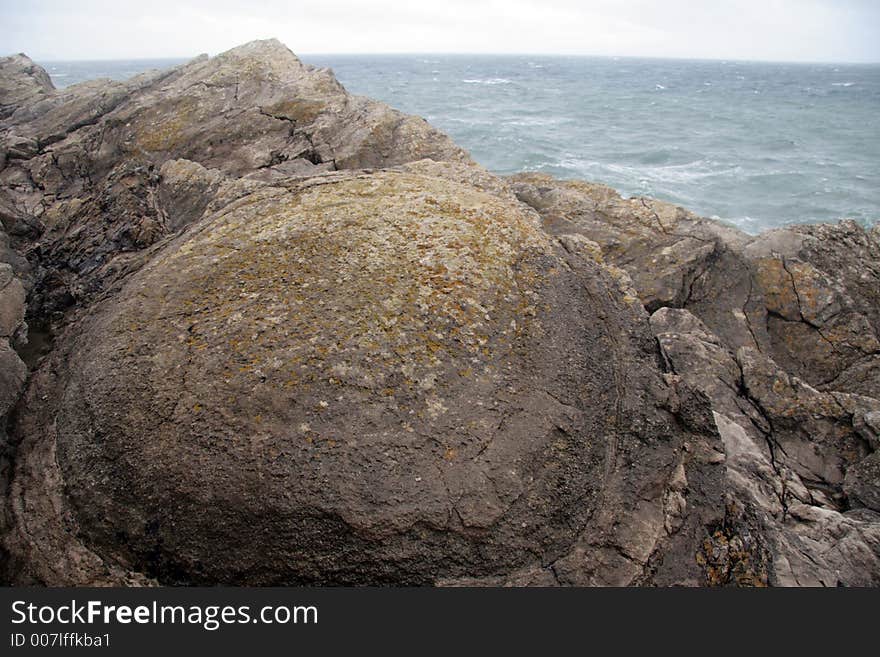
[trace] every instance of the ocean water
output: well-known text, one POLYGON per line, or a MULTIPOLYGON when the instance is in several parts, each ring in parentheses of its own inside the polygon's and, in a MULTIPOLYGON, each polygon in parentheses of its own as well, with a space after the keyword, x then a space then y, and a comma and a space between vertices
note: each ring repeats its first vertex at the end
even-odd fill
MULTIPOLYGON (((626 196, 646 195, 677 203, 702 215, 720 218, 750 232, 790 223, 828 221, 848 216, 870 226, 880 218, 880 65, 798 64, 576 57, 437 55, 354 56, 304 55, 306 63, 331 67, 349 91, 380 99, 404 111, 420 115, 452 137, 486 168, 501 174, 530 171, 607 183, 626 196)), ((124 78, 146 69, 172 65, 182 60, 116 62, 48 62, 44 64, 58 87, 94 77, 124 78)))

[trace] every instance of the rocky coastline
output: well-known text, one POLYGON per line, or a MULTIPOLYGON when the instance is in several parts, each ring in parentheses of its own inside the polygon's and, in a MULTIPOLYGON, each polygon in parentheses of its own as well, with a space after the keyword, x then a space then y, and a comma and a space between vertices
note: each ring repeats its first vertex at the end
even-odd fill
POLYGON ((280 42, 268 39, 121 82, 99 79, 56 91, 45 71, 23 54, 0 58, 0 577, 15 585, 342 585, 877 586, 880 573, 880 223, 869 230, 854 222, 791 226, 752 236, 656 199, 625 199, 606 186, 533 174, 496 177, 424 120, 347 92, 328 70, 305 65, 280 42))

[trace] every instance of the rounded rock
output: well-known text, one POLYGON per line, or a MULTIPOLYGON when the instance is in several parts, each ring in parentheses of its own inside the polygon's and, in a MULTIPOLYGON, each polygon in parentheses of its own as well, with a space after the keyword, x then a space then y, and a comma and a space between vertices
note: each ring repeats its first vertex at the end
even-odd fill
POLYGON ((387 170, 368 174, 335 174, 255 191, 210 217, 161 252, 87 322, 72 353, 71 374, 57 419, 58 460, 83 534, 99 551, 165 582, 259 584, 425 583, 463 576, 487 576, 542 562, 569 550, 594 511, 608 473, 609 447, 627 427, 620 410, 622 394, 645 395, 633 381, 631 394, 620 383, 642 354, 625 338, 634 321, 598 265, 566 255, 521 205, 449 180, 387 170))

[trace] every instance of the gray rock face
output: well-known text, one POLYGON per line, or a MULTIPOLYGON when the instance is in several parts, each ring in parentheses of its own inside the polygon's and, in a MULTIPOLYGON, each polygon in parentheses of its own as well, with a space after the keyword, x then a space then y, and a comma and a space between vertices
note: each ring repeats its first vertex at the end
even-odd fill
MULTIPOLYGON (((55 92, 50 88, 34 90, 34 101, 24 104, 23 91, 0 96, 0 103, 16 109, 0 123, 7 160, 0 174, 0 218, 25 253, 39 250, 41 267, 32 312, 51 312, 87 302, 109 286, 125 268, 113 262, 120 255, 141 251, 195 218, 195 207, 163 207, 160 168, 169 160, 186 159, 230 177, 251 176, 263 180, 316 174, 328 170, 395 165, 426 158, 467 161, 468 155, 420 118, 405 115, 375 101, 348 94, 328 70, 304 65, 284 46, 272 40, 250 43, 212 58, 202 57, 169 71, 146 73, 124 82, 97 79, 55 92)), ((27 71, 35 67, 32 62, 10 71, 8 86, 18 89, 34 79, 27 71)))
POLYGON ((25 304, 25 290, 20 280, 15 276, 11 265, 4 263, 0 263, 0 337, 11 338, 20 328, 24 322, 25 304))
MULTIPOLYGON (((14 407, 23 391, 27 376, 27 368, 14 347, 27 343, 27 325, 24 321, 26 296, 24 287, 11 265, 0 260, 0 485, 4 490, 9 480, 9 457, 10 447, 7 432, 7 416, 14 407)), ((0 246, 6 241, 6 234, 0 230, 0 246)))
POLYGON ((754 534, 769 546, 770 583, 812 585, 877 585, 880 581, 880 555, 877 551, 878 517, 874 512, 873 464, 876 456, 860 425, 880 407, 878 400, 844 393, 822 393, 781 370, 775 363, 752 348, 742 348, 734 355, 721 347, 717 338, 687 310, 662 308, 650 320, 668 367, 682 384, 703 390, 711 400, 715 422, 722 443, 730 491, 753 512, 754 534))
POLYGON ((32 62, 24 53, 0 58, 0 119, 6 118, 18 108, 32 103, 53 91, 54 87, 48 74, 40 67, 32 62))
POLYGON ((880 512, 880 456, 875 452, 847 470, 844 485, 844 490, 846 494, 853 503, 870 509, 876 512, 880 512))
POLYGON ((240 584, 633 585, 880 585, 878 334, 879 233, 851 224, 794 227, 753 237, 655 200, 621 198, 607 187, 530 175, 501 179, 473 164, 464 152, 422 120, 346 93, 329 72, 304 65, 281 44, 267 40, 123 82, 94 81, 56 92, 41 69, 22 56, 0 60, 0 419, 16 408, 0 454, 2 577, 10 583, 63 585, 240 584), (28 372, 17 353, 26 338, 26 320, 55 327, 54 348, 28 372))
POLYGON ((26 296, 23 284, 16 276, 11 265, 0 262, 0 425, 5 420, 5 416, 19 396, 25 379, 24 365, 12 345, 27 342, 27 326, 24 321, 26 296))
POLYGON ((851 220, 834 225, 793 226, 752 237, 669 204, 642 198, 624 200, 608 187, 575 181, 556 181, 546 176, 522 173, 509 180, 518 197, 541 213, 546 229, 555 234, 576 233, 596 242, 605 260, 625 270, 648 311, 663 307, 685 308, 701 319, 729 350, 750 347, 765 353, 788 371, 816 387, 876 396, 880 387, 880 349, 878 317, 880 281, 880 247, 876 230, 869 232, 851 220))

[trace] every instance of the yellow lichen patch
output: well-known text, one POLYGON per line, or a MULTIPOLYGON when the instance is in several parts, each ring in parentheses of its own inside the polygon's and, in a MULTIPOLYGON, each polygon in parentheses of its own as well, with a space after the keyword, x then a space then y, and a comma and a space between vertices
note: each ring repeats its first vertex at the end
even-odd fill
POLYGON ((127 354, 147 354, 151 366, 185 382, 189 410, 199 403, 199 421, 211 422, 220 412, 210 400, 233 392, 231 406, 242 408, 240 435, 251 435, 244 427, 294 436, 297 444, 318 444, 318 436, 355 402, 410 418, 405 434, 421 423, 447 422, 459 409, 458 388, 471 384, 488 394, 509 363, 521 357, 511 351, 542 335, 541 293, 557 263, 553 242, 517 204, 457 182, 411 173, 387 171, 368 174, 334 174, 254 191, 203 221, 182 241, 155 258, 137 277, 137 293, 118 306, 108 327, 127 354), (127 329, 134 321, 144 328, 136 332, 127 329))
POLYGON ((695 561, 704 571, 707 586, 766 587, 769 581, 769 553, 758 537, 752 531, 743 531, 736 521, 742 517, 742 511, 735 503, 726 504, 727 515, 724 523, 705 537, 695 556, 695 561))
POLYGON ((315 120, 326 108, 326 103, 321 101, 297 98, 280 101, 264 108, 264 111, 274 116, 289 118, 299 124, 308 124, 315 120))
POLYGON ((138 130, 135 141, 140 148, 149 152, 169 151, 181 145, 185 138, 185 130, 190 126, 198 124, 198 103, 195 98, 187 96, 181 96, 171 108, 151 109, 138 120, 138 130))
POLYGON ((800 320, 799 302, 792 278, 781 259, 773 257, 774 258, 763 258, 755 260, 755 279, 764 296, 766 306, 768 310, 790 320, 800 320))
MULTIPOLYGON (((446 412, 437 372, 446 366, 453 375, 471 377, 474 361, 490 361, 499 349, 507 349, 537 317, 537 291, 545 275, 533 262, 552 253, 548 238, 512 204, 467 186, 414 174, 384 172, 296 190, 263 189, 231 205, 181 247, 156 264, 155 272, 174 271, 176 278, 161 288, 163 315, 186 315, 194 308, 204 309, 190 332, 190 349, 209 344, 229 344, 230 374, 289 389, 319 381, 367 388, 390 400, 398 389, 425 396, 417 411, 434 419, 446 412)), ((327 408, 315 402, 317 411, 327 408)))

